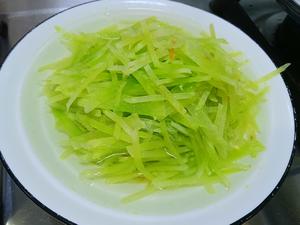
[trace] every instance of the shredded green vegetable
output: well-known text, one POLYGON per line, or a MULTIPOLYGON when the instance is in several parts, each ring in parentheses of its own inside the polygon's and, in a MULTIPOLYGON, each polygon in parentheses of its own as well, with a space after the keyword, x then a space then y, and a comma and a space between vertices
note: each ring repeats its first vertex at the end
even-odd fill
POLYGON ((89 179, 103 179, 109 183, 145 183, 145 189, 124 198, 124 202, 134 201, 160 190, 173 189, 192 186, 202 186, 209 192, 213 192, 215 183, 229 187, 228 175, 246 170, 251 166, 239 162, 244 157, 255 157, 265 148, 257 137, 259 127, 256 120, 260 105, 267 91, 264 83, 285 69, 287 64, 256 81, 248 79, 242 70, 243 63, 238 60, 242 53, 225 51, 223 46, 227 44, 226 40, 218 38, 212 25, 209 33, 195 37, 182 30, 151 17, 125 27, 112 26, 95 33, 70 33, 60 28, 56 28, 62 37, 63 42, 70 52, 69 56, 49 65, 44 66, 41 71, 51 71, 44 85, 45 94, 56 121, 56 128, 69 137, 62 145, 64 149, 63 158, 73 155, 87 168, 81 173, 89 179))

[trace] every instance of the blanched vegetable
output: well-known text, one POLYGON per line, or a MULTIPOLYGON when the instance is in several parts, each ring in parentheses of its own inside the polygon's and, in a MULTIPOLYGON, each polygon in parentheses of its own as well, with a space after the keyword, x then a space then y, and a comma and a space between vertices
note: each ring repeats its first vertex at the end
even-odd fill
POLYGON ((69 56, 53 64, 44 66, 41 70, 49 70, 50 74, 45 82, 45 93, 57 124, 57 128, 69 137, 62 145, 64 149, 63 158, 74 154, 86 168, 82 173, 90 179, 103 179, 110 183, 145 183, 146 189, 125 198, 125 202, 136 200, 163 189, 173 189, 192 186, 203 186, 210 192, 217 182, 229 187, 228 175, 249 169, 249 165, 242 164, 239 160, 245 157, 255 157, 265 148, 257 137, 259 129, 256 119, 260 105, 267 91, 263 83, 285 69, 286 65, 256 81, 248 79, 242 71, 242 63, 238 61, 239 53, 225 51, 223 45, 227 44, 226 40, 218 38, 212 26, 209 33, 195 37, 182 30, 159 21, 155 18, 149 18, 122 28, 113 26, 95 33, 69 33, 60 28, 57 29, 70 52, 69 56))

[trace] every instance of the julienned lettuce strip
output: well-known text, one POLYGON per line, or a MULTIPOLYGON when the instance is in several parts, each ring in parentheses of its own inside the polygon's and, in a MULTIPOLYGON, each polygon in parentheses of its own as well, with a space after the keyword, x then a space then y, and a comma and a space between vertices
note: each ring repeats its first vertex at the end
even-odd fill
POLYGON ((44 92, 56 122, 56 128, 69 137, 61 145, 64 150, 62 158, 75 155, 85 168, 82 174, 89 179, 103 179, 108 183, 145 183, 145 189, 124 198, 123 202, 130 202, 144 197, 157 191, 194 186, 201 186, 213 193, 215 184, 221 184, 229 188, 229 175, 249 169, 250 165, 240 162, 244 157, 255 157, 265 148, 258 138, 259 128, 256 119, 268 88, 264 83, 285 69, 287 64, 257 80, 253 80, 241 70, 245 62, 241 60, 241 53, 226 51, 224 47, 228 41, 217 37, 212 25, 208 34, 204 33, 196 37, 179 28, 169 25, 152 17, 124 26, 115 25, 94 33, 70 33, 61 28, 57 28, 64 44, 70 52, 69 56, 49 65, 43 66, 41 70, 50 73, 44 84, 44 92))

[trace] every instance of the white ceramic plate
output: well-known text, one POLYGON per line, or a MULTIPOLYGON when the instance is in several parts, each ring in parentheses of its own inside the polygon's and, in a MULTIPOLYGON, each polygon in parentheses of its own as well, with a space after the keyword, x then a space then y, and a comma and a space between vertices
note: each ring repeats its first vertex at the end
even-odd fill
POLYGON ((208 225, 229 224, 244 218, 265 200, 274 190, 283 176, 290 160, 293 147, 294 135, 294 122, 292 105, 285 84, 279 75, 269 83, 271 88, 264 106, 260 122, 262 128, 261 137, 267 149, 253 163, 252 169, 247 172, 232 177, 232 187, 229 191, 222 188, 215 194, 208 194, 200 188, 193 188, 158 194, 132 204, 124 205, 119 202, 120 197, 138 187, 127 185, 106 185, 100 182, 90 183, 78 177, 77 164, 71 160, 63 162, 59 158, 60 149, 57 141, 61 138, 56 132, 44 101, 41 95, 42 77, 36 72, 39 66, 61 57, 67 52, 59 43, 54 27, 59 25, 72 31, 95 31, 110 24, 117 23, 123 20, 134 20, 152 16, 156 16, 162 20, 184 28, 197 35, 201 30, 208 30, 209 24, 214 24, 218 36, 227 39, 233 49, 241 50, 251 62, 246 69, 256 78, 275 69, 274 64, 255 42, 237 28, 217 17, 204 11, 178 3, 161 0, 156 1, 144 0, 126 0, 120 1, 104 0, 81 5, 63 12, 47 20, 28 33, 13 49, 2 66, 0 73, 0 147, 3 160, 7 168, 26 193, 42 206, 64 219, 78 224, 129 225, 180 225, 184 224, 193 225, 203 224, 208 225))

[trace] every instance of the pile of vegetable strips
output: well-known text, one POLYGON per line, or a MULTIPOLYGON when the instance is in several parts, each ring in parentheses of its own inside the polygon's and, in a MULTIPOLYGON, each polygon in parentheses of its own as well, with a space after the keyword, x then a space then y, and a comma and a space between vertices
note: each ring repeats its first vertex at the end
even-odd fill
POLYGON ((90 179, 102 179, 109 183, 145 183, 145 189, 124 198, 124 202, 133 201, 160 190, 174 189, 192 186, 200 186, 213 193, 216 183, 229 187, 229 175, 238 172, 246 170, 251 166, 240 162, 241 158, 257 156, 265 148, 257 137, 259 130, 256 119, 267 89, 263 83, 284 70, 289 65, 285 65, 256 81, 250 80, 242 70, 244 63, 240 60, 241 52, 227 51, 222 47, 227 44, 226 40, 217 37, 212 25, 209 32, 195 37, 179 28, 169 25, 151 17, 125 26, 115 25, 94 33, 70 33, 60 28, 56 28, 70 53, 67 57, 40 69, 49 73, 44 85, 45 94, 56 121, 57 129, 69 136, 62 144, 64 151, 62 157, 75 155, 86 168, 81 174, 90 179))

